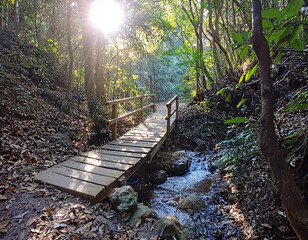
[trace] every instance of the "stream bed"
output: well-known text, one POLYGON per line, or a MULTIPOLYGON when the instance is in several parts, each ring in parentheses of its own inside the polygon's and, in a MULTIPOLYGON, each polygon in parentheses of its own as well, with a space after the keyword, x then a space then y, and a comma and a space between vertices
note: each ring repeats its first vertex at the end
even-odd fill
POLYGON ((214 155, 210 152, 201 153, 190 151, 186 151, 187 157, 191 159, 191 162, 189 170, 185 175, 181 176, 168 177, 167 182, 158 186, 152 188, 148 194, 148 199, 144 203, 151 208, 161 217, 169 215, 175 216, 180 222, 183 227, 185 232, 190 239, 232 239, 232 237, 237 237, 234 239, 240 239, 240 231, 238 227, 233 224, 233 220, 230 221, 229 215, 225 213, 224 208, 226 204, 225 200, 217 194, 219 192, 220 184, 217 184, 216 175, 211 173, 209 170, 209 159, 214 155), (197 211, 189 210, 187 211, 179 209, 178 206, 182 199, 192 194, 196 194, 204 200, 206 205, 197 211))

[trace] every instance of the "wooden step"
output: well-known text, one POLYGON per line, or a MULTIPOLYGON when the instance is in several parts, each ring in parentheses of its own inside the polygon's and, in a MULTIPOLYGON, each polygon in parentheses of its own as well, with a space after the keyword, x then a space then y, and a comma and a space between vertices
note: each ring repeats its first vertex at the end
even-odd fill
POLYGON ((50 169, 51 172, 57 173, 61 175, 80 180, 87 182, 88 182, 103 186, 107 186, 117 180, 117 178, 109 177, 96 174, 92 173, 86 172, 79 170, 68 168, 67 167, 62 165, 58 165, 51 168, 50 169))
POLYGON ((59 189, 75 195, 80 196, 87 199, 92 200, 101 192, 104 187, 103 187, 99 185, 72 178, 56 173, 52 171, 42 171, 35 176, 36 180, 41 182, 50 184, 58 188, 59 189))
POLYGON ((86 164, 78 162, 71 160, 69 160, 64 162, 57 166, 63 166, 74 169, 83 171, 100 175, 110 177, 118 178, 124 174, 126 172, 124 171, 117 170, 106 168, 100 167, 90 164, 86 164))

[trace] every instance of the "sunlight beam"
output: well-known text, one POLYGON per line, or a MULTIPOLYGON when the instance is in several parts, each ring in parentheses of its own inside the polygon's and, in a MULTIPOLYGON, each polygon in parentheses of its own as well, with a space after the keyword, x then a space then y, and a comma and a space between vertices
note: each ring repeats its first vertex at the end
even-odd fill
POLYGON ((112 0, 96 0, 93 4, 91 8, 90 15, 91 20, 94 26, 101 30, 106 34, 112 33, 118 30, 122 23, 124 18, 124 13, 120 5, 116 2, 112 0))

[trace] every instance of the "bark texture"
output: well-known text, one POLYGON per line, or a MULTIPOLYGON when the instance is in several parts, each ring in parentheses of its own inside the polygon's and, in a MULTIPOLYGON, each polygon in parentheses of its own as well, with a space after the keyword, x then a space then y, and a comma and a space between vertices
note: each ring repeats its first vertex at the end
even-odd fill
POLYGON ((308 209, 307 202, 305 202, 294 180, 291 172, 284 158, 275 133, 274 120, 274 100, 272 92, 272 82, 270 65, 271 63, 269 47, 263 33, 261 13, 261 0, 252 0, 253 18, 253 32, 252 37, 253 47, 258 59, 261 72, 261 94, 262 106, 260 142, 260 146, 261 150, 268 162, 276 181, 282 205, 294 230, 300 239, 308 239, 308 209))

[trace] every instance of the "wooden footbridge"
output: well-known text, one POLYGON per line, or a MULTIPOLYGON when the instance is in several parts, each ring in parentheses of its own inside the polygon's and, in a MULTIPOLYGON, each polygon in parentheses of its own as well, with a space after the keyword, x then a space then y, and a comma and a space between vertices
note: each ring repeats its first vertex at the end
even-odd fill
POLYGON ((49 184, 59 189, 74 195, 90 200, 95 203, 107 197, 112 190, 116 187, 125 184, 126 180, 146 161, 150 161, 164 142, 170 135, 170 133, 175 125, 178 114, 179 104, 178 95, 171 99, 166 105, 166 116, 155 112, 155 96, 152 94, 111 101, 107 102, 112 108, 112 119, 108 121, 112 129, 113 141, 106 144, 93 151, 86 152, 78 156, 73 157, 65 162, 42 171, 36 175, 35 179, 40 182, 49 184), (117 122, 125 118, 136 114, 140 114, 141 123, 117 139, 117 122), (117 108, 118 104, 140 99, 140 108, 131 112, 117 117, 117 108), (153 113, 144 121, 144 111, 149 108, 153 108, 153 113), (152 98, 152 103, 143 107, 144 99, 149 97, 152 98))

